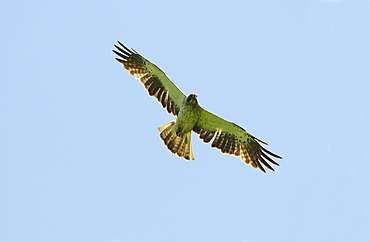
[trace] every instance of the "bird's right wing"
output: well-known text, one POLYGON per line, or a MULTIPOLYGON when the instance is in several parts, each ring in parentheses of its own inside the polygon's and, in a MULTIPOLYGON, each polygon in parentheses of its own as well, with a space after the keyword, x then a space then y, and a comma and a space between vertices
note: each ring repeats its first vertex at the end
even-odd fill
POLYGON ((240 156, 241 160, 264 172, 266 172, 262 165, 273 171, 274 170, 269 163, 279 166, 280 165, 269 157, 270 156, 281 159, 281 157, 265 149, 261 144, 267 145, 267 143, 263 142, 247 132, 241 127, 234 123, 225 120, 202 108, 201 109, 200 116, 196 124, 193 129, 193 131, 199 134, 201 139, 206 143, 210 142, 213 139, 211 147, 220 149, 222 153, 226 153, 231 155, 240 156))
POLYGON ((157 99, 168 112, 173 114, 173 115, 177 116, 181 105, 182 105, 183 101, 186 96, 167 76, 160 68, 146 59, 133 49, 129 49, 118 41, 118 42, 121 47, 115 45, 118 51, 114 50, 112 51, 120 57, 115 59, 122 64, 125 69, 129 71, 129 73, 141 82, 147 90, 150 96, 155 96, 157 99))

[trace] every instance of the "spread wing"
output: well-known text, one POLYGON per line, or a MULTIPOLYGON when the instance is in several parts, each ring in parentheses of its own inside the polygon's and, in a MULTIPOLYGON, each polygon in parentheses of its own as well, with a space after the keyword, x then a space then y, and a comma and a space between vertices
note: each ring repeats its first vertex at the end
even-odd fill
POLYGON ((178 115, 179 109, 183 101, 186 96, 166 75, 160 68, 146 59, 133 49, 129 49, 118 41, 120 46, 115 45, 118 51, 114 50, 112 51, 120 57, 115 59, 121 63, 125 69, 129 71, 129 73, 141 82, 147 90, 150 96, 156 97, 158 101, 162 104, 163 108, 167 108, 168 112, 176 116, 178 115))
POLYGON ((199 134, 201 139, 206 143, 210 142, 213 138, 212 147, 220 149, 222 153, 226 153, 231 155, 240 156, 241 160, 248 164, 252 165, 254 168, 258 168, 264 172, 266 172, 261 163, 270 170, 275 171, 268 162, 278 166, 280 165, 273 160, 269 156, 281 159, 281 157, 269 151, 260 145, 261 143, 267 145, 266 143, 258 139, 247 132, 241 127, 231 122, 225 120, 213 114, 202 108, 201 111, 200 117, 193 129, 193 131, 199 134))

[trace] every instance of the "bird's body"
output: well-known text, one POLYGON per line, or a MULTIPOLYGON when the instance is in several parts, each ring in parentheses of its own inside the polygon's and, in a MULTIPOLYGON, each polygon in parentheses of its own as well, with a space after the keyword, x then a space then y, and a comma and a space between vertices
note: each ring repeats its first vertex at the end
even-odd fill
POLYGON ((184 98, 183 103, 178 114, 177 119, 166 124, 158 128, 161 133, 160 136, 168 148, 172 153, 176 153, 179 157, 183 157, 188 160, 195 160, 192 150, 191 141, 191 132, 194 128, 199 119, 201 112, 201 108, 198 103, 196 94, 190 94, 188 97, 184 98))
POLYGON ((112 51, 120 57, 115 59, 123 64, 124 68, 128 70, 131 75, 140 80, 148 91, 149 95, 156 97, 157 99, 167 111, 177 117, 177 119, 159 127, 160 136, 164 143, 171 152, 188 160, 195 160, 192 149, 191 138, 192 131, 199 134, 201 139, 206 143, 213 141, 211 146, 220 149, 222 153, 238 156, 246 163, 265 172, 261 163, 270 170, 274 170, 268 162, 279 165, 267 155, 277 158, 282 158, 259 145, 266 143, 256 138, 234 123, 225 120, 209 112, 200 106, 196 94, 191 94, 187 97, 181 91, 166 75, 162 70, 139 54, 134 50, 129 49, 119 42, 121 47, 115 45, 118 51, 114 50, 112 51))
POLYGON ((186 99, 185 97, 184 102, 176 120, 176 131, 178 136, 182 136, 185 133, 191 132, 198 120, 200 116, 201 107, 199 105, 197 100, 197 96, 195 94, 190 94, 186 99))

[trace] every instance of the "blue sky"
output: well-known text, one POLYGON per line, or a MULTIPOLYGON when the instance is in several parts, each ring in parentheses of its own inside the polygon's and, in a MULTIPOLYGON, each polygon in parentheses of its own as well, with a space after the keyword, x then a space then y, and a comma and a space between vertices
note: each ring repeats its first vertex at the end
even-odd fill
POLYGON ((245 1, 135 1, 1 1, 0 6, 1 19, 0 98, 0 241, 76 241, 111 242, 136 241, 225 241, 248 242, 291 241, 370 241, 370 162, 368 153, 370 145, 370 2, 365 0, 245 1), (159 138, 157 127, 174 119, 114 59, 112 49, 117 40, 136 50, 163 69, 185 94, 196 93, 202 106, 212 112, 243 127, 255 136, 269 143, 267 148, 283 157, 275 171, 265 174, 246 165, 236 157, 223 155, 193 135, 194 162, 187 162, 170 153, 159 138))

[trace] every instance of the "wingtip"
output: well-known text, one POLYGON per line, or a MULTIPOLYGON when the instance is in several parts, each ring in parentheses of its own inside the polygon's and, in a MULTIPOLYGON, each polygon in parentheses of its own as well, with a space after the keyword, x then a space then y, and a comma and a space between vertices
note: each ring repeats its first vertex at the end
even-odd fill
POLYGON ((253 136, 252 135, 253 139, 254 139, 261 143, 265 145, 267 145, 269 144, 265 142, 253 136))
POLYGON ((117 58, 114 59, 122 64, 124 64, 125 61, 121 59, 117 58))
MULTIPOLYGON (((125 49, 129 54, 137 54, 139 53, 132 48, 130 49, 123 44, 119 41, 117 41, 119 45, 125 49)), ((115 45, 116 48, 121 50, 120 47, 119 47, 115 45)))

